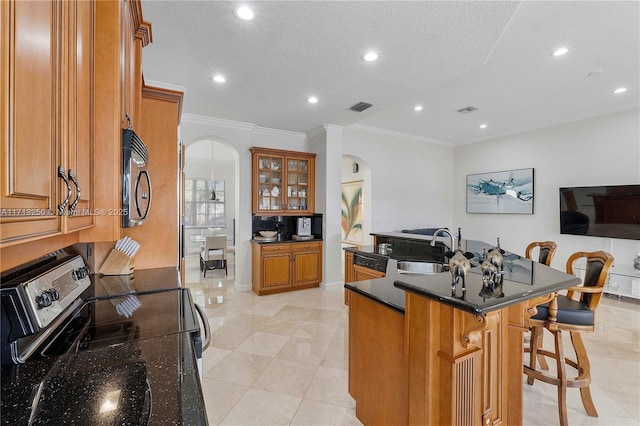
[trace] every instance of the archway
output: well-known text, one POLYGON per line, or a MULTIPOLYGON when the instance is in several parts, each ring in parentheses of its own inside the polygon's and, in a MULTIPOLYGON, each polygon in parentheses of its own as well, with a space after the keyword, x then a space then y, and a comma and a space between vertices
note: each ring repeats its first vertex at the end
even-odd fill
MULTIPOLYGON (((208 235, 226 234, 228 247, 234 247, 238 233, 239 156, 237 151, 233 145, 224 139, 213 136, 203 136, 185 144, 183 187, 183 206, 182 236, 183 252, 185 257, 199 255, 202 243, 202 238, 208 235)), ((185 281, 196 281, 194 274, 186 274, 185 281)))

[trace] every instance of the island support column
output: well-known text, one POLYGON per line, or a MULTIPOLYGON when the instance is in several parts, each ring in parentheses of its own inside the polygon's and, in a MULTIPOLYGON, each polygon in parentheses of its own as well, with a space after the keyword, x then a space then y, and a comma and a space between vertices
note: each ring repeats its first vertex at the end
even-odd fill
POLYGON ((523 334, 527 329, 528 318, 535 313, 535 306, 551 299, 551 295, 530 300, 482 315, 475 315, 443 304, 437 301, 407 292, 405 315, 405 336, 406 376, 408 404, 408 424, 439 424, 473 426, 522 424, 523 410, 522 390, 523 382, 523 334))

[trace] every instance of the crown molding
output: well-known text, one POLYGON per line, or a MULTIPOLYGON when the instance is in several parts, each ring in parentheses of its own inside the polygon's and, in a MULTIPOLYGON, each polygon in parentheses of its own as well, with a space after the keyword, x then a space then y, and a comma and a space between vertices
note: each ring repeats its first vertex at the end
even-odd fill
POLYGON ((252 132, 257 126, 255 124, 211 117, 195 115, 191 114, 183 114, 182 119, 182 123, 188 123, 208 125, 228 128, 252 132))
POLYGON ((307 135, 304 133, 275 129, 256 126, 252 133, 257 135, 272 136, 288 138, 293 139, 297 139, 305 142, 307 135))
POLYGON ((451 142, 430 138, 408 133, 385 129, 369 126, 358 124, 353 124, 345 127, 348 129, 361 131, 369 133, 414 140, 418 141, 447 146, 454 146, 451 142))

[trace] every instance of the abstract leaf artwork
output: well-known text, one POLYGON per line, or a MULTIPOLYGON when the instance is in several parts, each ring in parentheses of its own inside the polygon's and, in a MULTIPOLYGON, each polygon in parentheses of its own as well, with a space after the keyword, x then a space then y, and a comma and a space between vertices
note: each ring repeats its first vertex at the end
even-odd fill
POLYGON ((468 175, 467 180, 467 213, 500 213, 533 214, 534 182, 534 172, 532 168, 468 175))
POLYGON ((363 240, 362 225, 362 189, 363 181, 346 182, 342 184, 341 229, 342 241, 355 244, 362 244, 363 240))

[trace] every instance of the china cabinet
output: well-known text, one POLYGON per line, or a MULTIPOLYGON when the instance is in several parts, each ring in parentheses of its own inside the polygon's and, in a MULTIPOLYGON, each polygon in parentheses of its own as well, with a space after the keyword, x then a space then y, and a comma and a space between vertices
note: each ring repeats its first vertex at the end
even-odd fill
POLYGON ((252 154, 252 213, 258 215, 301 215, 314 213, 315 203, 315 153, 310 153, 253 147, 249 149, 252 154))
POLYGON ((252 290, 259 295, 319 286, 322 276, 322 241, 312 241, 310 242, 273 243, 260 244, 252 242, 252 290))

